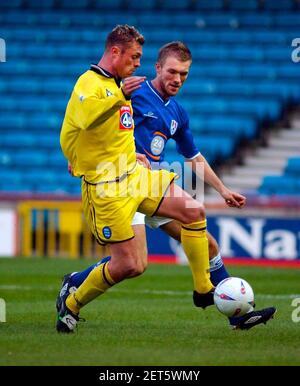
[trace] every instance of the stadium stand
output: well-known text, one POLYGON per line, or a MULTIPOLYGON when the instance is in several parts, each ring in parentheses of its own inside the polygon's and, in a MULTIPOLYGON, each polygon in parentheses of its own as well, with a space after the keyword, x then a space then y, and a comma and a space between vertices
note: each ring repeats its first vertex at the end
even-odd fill
MULTIPOLYGON (((1 0, 0 5, 1 38, 5 39, 7 50, 7 63, 0 63, 0 90, 1 94, 0 117, 0 190, 39 193, 52 192, 78 195, 80 190, 78 181, 69 177, 66 171, 66 163, 59 149, 59 133, 66 105, 76 78, 100 57, 105 36, 116 23, 134 24, 144 33, 146 40, 141 68, 138 73, 151 77, 154 73, 154 63, 159 46, 170 40, 184 40, 190 47, 193 54, 193 64, 189 78, 179 97, 191 117, 191 126, 200 149, 212 164, 221 165, 239 153, 241 148, 258 139, 266 129, 282 118, 288 109, 300 103, 300 89, 297 83, 300 73, 300 63, 293 63, 291 59, 292 50, 291 43, 294 38, 300 35, 299 2, 291 0, 276 1, 268 0, 212 0, 208 1, 198 0, 167 1, 153 0, 113 0, 107 2, 96 0, 45 0, 37 2, 33 0, 1 0)), ((281 166, 283 175, 267 176, 261 175, 254 185, 262 194, 295 194, 299 191, 300 160, 296 153, 293 158, 281 166)), ((181 159, 176 153, 174 144, 170 144, 170 152, 167 160, 181 159)))

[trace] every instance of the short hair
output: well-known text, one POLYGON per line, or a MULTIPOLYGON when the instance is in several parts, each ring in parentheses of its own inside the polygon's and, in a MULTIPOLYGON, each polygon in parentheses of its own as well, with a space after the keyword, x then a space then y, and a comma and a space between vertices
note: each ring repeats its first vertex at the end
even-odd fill
POLYGON ((168 43, 163 46, 160 48, 157 61, 161 64, 164 64, 166 58, 170 56, 174 56, 181 61, 184 62, 189 60, 192 61, 192 55, 190 50, 189 49, 183 42, 179 41, 174 41, 169 43, 168 43))
POLYGON ((143 45, 145 40, 143 35, 133 26, 130 26, 126 24, 124 25, 118 25, 111 31, 107 37, 105 44, 105 49, 108 49, 116 45, 116 46, 125 47, 129 46, 131 43, 136 42, 140 44, 141 45, 143 45))

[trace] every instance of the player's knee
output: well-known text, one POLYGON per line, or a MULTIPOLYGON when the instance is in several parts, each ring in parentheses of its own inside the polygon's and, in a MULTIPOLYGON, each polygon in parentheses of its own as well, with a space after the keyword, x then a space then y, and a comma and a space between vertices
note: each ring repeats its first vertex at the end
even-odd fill
POLYGON ((205 210, 203 206, 199 204, 197 206, 190 208, 186 211, 186 222, 184 223, 191 223, 206 219, 205 218, 205 210))
POLYGON ((143 274, 147 268, 147 264, 143 263, 142 263, 138 265, 136 269, 136 273, 135 276, 138 276, 143 274))
POLYGON ((123 265, 122 269, 124 277, 129 278, 135 277, 141 275, 145 270, 145 266, 144 268, 143 264, 139 264, 135 259, 128 259, 128 261, 123 265))

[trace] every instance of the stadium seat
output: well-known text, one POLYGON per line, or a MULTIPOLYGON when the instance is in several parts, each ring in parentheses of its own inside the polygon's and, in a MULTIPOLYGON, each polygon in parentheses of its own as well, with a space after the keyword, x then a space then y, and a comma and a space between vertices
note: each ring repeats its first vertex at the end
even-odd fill
POLYGON ((23 4, 23 0, 2 0, 1 3, 1 8, 8 9, 15 9, 21 7, 23 4))
POLYGON ((88 0, 78 0, 74 1, 70 0, 59 0, 58 4, 60 8, 65 9, 72 9, 80 8, 78 9, 86 8, 90 5, 90 1, 88 0))
POLYGON ((168 10, 187 10, 189 9, 191 5, 191 1, 189 0, 173 1, 175 0, 158 0, 158 4, 161 9, 168 10))
POLYGON ((107 10, 105 9, 114 10, 118 10, 118 11, 122 10, 125 4, 124 0, 114 0, 106 1, 98 0, 94 0, 94 7, 98 9, 102 9, 107 10))
POLYGON ((278 1, 270 0, 264 0, 262 3, 264 9, 270 11, 277 11, 281 12, 284 11, 288 11, 292 9, 295 5, 295 2, 292 0, 282 0, 278 1))
POLYGON ((257 10, 258 6, 258 0, 249 0, 245 1, 235 0, 231 0, 226 4, 228 4, 228 8, 231 10, 238 11, 253 11, 257 10))
POLYGON ((136 0, 127 0, 127 2, 126 3, 129 10, 133 10, 133 11, 137 10, 142 11, 149 10, 153 10, 157 7, 158 3, 158 1, 156 0, 142 0, 144 1, 136 0))
POLYGON ((296 157, 294 158, 290 158, 285 169, 285 174, 291 176, 293 176, 299 180, 300 180, 300 157, 296 157))
POLYGON ((258 189, 260 193, 270 195, 293 195, 298 193, 298 190, 297 181, 295 178, 288 176, 265 176, 263 179, 262 185, 258 189))
POLYGON ((55 2, 55 0, 44 0, 40 1, 32 0, 26 0, 26 2, 25 4, 27 8, 32 9, 50 9, 54 8, 55 2))
POLYGON ((223 9, 224 5, 224 0, 212 0, 208 1, 204 0, 198 0, 194 2, 194 7, 196 10, 205 11, 219 11, 223 9))

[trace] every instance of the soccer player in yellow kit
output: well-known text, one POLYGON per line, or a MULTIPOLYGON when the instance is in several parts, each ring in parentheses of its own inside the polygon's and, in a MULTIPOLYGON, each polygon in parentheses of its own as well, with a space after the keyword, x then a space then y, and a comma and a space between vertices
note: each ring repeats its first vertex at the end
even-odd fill
POLYGON ((106 39, 105 51, 98 64, 93 66, 78 79, 68 104, 61 132, 61 146, 64 154, 72 166, 74 175, 82 178, 82 198, 85 217, 99 244, 110 244, 111 260, 96 267, 78 289, 67 297, 59 312, 56 327, 58 332, 68 333, 73 331, 79 319, 79 312, 82 307, 122 280, 140 275, 144 269, 139 251, 139 244, 136 240, 131 223, 137 210, 149 216, 155 215, 172 218, 181 223, 181 239, 184 250, 188 258, 194 281, 194 287, 202 307, 213 303, 213 286, 210 280, 205 211, 203 206, 175 184, 176 174, 163 170, 152 171, 137 163, 133 132, 134 127, 130 97, 133 92, 138 89, 145 78, 131 76, 140 65, 144 37, 134 28, 124 24, 113 29, 106 39))

